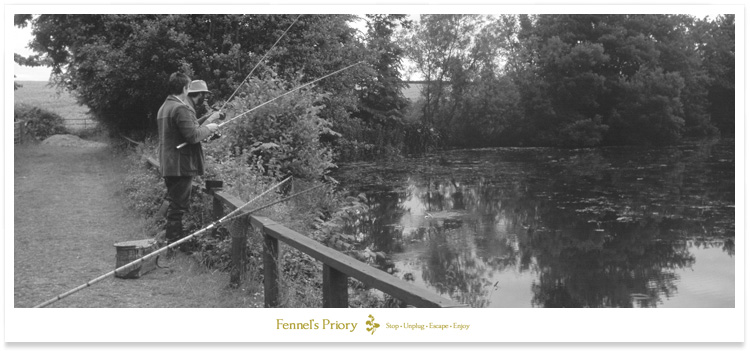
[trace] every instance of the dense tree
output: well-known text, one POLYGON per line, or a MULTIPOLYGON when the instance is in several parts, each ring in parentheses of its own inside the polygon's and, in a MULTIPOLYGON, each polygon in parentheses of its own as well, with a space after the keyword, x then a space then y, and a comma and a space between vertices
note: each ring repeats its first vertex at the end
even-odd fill
POLYGON ((342 151, 350 150, 340 157, 346 159, 367 157, 397 152, 403 141, 403 122, 404 111, 408 103, 402 92, 405 85, 401 78, 402 59, 404 50, 396 41, 397 28, 408 28, 410 22, 405 15, 388 14, 390 15, 366 15, 367 29, 364 39, 366 68, 372 79, 360 80, 356 90, 359 101, 357 110, 353 112, 352 118, 336 119, 336 130, 350 137, 339 141, 350 144, 342 147, 342 151))
POLYGON ((422 15, 420 22, 408 38, 408 55, 428 82, 423 90, 423 114, 425 123, 436 126, 446 137, 449 143, 466 146, 495 145, 510 120, 517 116, 517 95, 512 84, 500 71, 503 38, 508 35, 506 28, 489 16, 471 15, 422 15))
POLYGON ((734 137, 735 95, 735 24, 734 15, 720 15, 716 20, 705 19, 697 22, 697 40, 700 45, 699 51, 702 56, 702 66, 709 76, 708 94, 708 110, 714 123, 720 130, 723 135, 734 137))
POLYGON ((453 145, 539 145, 574 147, 613 144, 665 144, 677 142, 685 137, 715 136, 718 127, 730 135, 733 116, 733 87, 733 16, 721 16, 714 21, 700 21, 689 15, 527 15, 491 17, 460 15, 423 16, 409 38, 409 55, 429 82, 423 92, 424 106, 423 121, 433 123, 450 136, 446 140, 453 145))
POLYGON ((525 50, 510 59, 519 61, 512 65, 525 102, 524 109, 531 118, 530 123, 525 123, 525 131, 533 143, 569 146, 593 146, 605 143, 671 143, 680 139, 687 130, 694 134, 708 135, 714 131, 705 112, 705 74, 699 68, 700 63, 686 29, 691 25, 691 17, 664 15, 542 15, 534 17, 533 25, 526 27, 520 41, 525 50))

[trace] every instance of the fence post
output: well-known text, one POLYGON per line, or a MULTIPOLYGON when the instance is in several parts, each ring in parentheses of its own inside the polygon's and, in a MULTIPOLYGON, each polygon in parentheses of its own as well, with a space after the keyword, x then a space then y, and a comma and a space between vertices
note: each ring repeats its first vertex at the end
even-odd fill
MULTIPOLYGON (((223 188, 223 182, 214 180, 206 180, 204 184, 204 192, 212 196, 212 212, 213 220, 217 220, 221 219, 224 215, 224 208, 223 204, 216 195, 216 191, 221 191, 223 188)), ((214 236, 219 229, 219 228, 215 228, 211 231, 214 236)))
MULTIPOLYGON (((217 197, 213 196, 212 195, 213 202, 212 200, 213 208, 212 210, 213 220, 217 220, 220 219, 224 216, 224 207, 222 203, 217 197)), ((214 228, 212 234, 215 234, 218 229, 219 228, 214 228)))
POLYGON ((247 233, 250 229, 250 225, 246 219, 243 219, 241 224, 239 230, 231 231, 232 243, 231 256, 232 254, 232 267, 230 273, 230 286, 235 287, 239 287, 246 270, 246 266, 245 262, 247 241, 247 233))
POLYGON ((279 303, 279 274, 277 261, 279 257, 279 249, 278 240, 263 232, 264 242, 264 252, 263 256, 264 274, 265 307, 278 307, 279 303))
POLYGON ((348 291, 347 276, 344 274, 323 263, 323 308, 348 308, 348 291))

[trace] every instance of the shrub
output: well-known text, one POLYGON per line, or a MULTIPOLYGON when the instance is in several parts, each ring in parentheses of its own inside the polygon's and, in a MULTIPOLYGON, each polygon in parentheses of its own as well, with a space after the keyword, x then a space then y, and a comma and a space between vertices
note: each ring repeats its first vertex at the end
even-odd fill
POLYGON ((405 125, 404 131, 405 135, 404 142, 404 152, 411 154, 421 154, 433 151, 441 144, 441 137, 439 132, 435 128, 423 123, 419 122, 405 125))
POLYGON ((55 113, 41 108, 20 104, 14 105, 14 120, 26 122, 27 131, 37 138, 40 139, 45 139, 51 135, 67 133, 67 129, 64 126, 64 121, 62 117, 55 113))
POLYGON ((600 144, 609 127, 602 123, 602 118, 597 114, 594 119, 580 119, 563 127, 559 132, 560 140, 559 144, 568 147, 594 147, 600 144))
MULTIPOLYGON (((261 175, 278 179, 288 175, 309 179, 318 179, 334 166, 332 150, 321 142, 322 135, 335 134, 330 128, 331 124, 319 116, 326 95, 317 93, 311 90, 303 89, 278 99, 242 117, 235 119, 229 128, 224 128, 224 137, 210 144, 206 153, 221 161, 236 157, 236 162, 245 163, 261 175)), ((228 106, 229 118, 246 112, 289 91, 289 87, 285 82, 271 78, 262 80, 254 79, 244 86, 240 93, 228 106)), ((299 81, 293 83, 289 86, 299 86, 299 81)))

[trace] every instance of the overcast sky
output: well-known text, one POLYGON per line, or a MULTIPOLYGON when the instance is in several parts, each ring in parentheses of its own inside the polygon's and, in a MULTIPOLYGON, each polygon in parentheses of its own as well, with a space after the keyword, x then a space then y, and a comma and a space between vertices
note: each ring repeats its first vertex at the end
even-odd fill
MULTIPOLYGON (((28 67, 19 65, 14 62, 14 71, 15 79, 19 81, 48 81, 50 76, 51 69, 47 67, 28 67)), ((13 25, 13 35, 14 43, 13 50, 14 52, 27 57, 33 53, 27 46, 32 37, 30 25, 24 28, 19 28, 13 25)))

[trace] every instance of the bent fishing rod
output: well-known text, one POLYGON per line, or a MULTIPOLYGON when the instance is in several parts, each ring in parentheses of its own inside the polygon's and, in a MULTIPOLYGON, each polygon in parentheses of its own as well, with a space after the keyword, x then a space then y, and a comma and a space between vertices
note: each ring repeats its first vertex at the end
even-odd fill
MULTIPOLYGON (((62 299, 79 291, 89 287, 107 277, 111 276, 120 271, 130 268, 139 263, 145 262, 145 260, 157 255, 166 250, 177 246, 194 237, 204 233, 209 230, 217 227, 224 222, 233 217, 239 212, 247 206, 266 194, 280 186, 293 177, 289 176, 275 185, 254 198, 218 220, 211 223, 207 226, 175 242, 157 250, 141 258, 131 262, 116 269, 91 280, 86 283, 33 307, 38 308, 44 307, 62 299)), ((261 208, 248 211, 253 213, 261 208)))
MULTIPOLYGON (((339 73, 350 68, 363 63, 363 61, 360 61, 331 73, 319 78, 312 81, 299 86, 285 93, 263 103, 234 117, 230 119, 219 124, 218 127, 221 127, 231 122, 252 112, 257 109, 278 99, 319 81, 339 73)), ((185 142, 177 146, 177 150, 187 145, 189 143, 185 142)))

